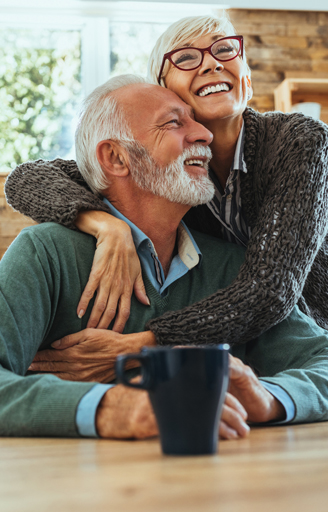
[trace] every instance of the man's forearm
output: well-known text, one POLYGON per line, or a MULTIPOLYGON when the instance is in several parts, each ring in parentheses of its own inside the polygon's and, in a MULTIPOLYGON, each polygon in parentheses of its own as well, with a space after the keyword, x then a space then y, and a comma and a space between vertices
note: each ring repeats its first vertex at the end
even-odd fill
POLYGON ((89 390, 82 398, 79 403, 76 412, 76 424, 79 435, 83 437, 99 437, 96 429, 96 415, 98 407, 104 395, 108 390, 113 388, 115 385, 97 384, 89 390))
POLYGON ((328 351, 314 357, 301 369, 293 369, 289 371, 283 372, 272 377, 265 377, 265 381, 270 384, 279 385, 291 398, 295 405, 295 415, 291 422, 293 423, 321 421, 328 421, 328 351))
POLYGON ((63 381, 51 375, 39 375, 24 377, 19 376, 5 369, 0 369, 0 436, 42 436, 65 437, 75 437, 79 435, 76 426, 76 409, 82 397, 93 387, 95 383, 76 383, 63 381))
POLYGON ((260 378, 262 384, 282 405, 284 409, 284 417, 278 420, 272 420, 276 423, 288 423, 292 421, 295 417, 296 413, 296 408, 294 403, 292 399, 288 393, 279 385, 267 382, 264 379, 260 378))

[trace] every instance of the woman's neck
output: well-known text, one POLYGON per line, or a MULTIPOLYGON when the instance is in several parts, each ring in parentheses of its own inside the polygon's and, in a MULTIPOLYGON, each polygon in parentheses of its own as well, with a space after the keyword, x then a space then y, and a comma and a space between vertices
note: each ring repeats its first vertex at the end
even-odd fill
POLYGON ((210 166, 216 175, 223 189, 225 188, 226 184, 234 158, 236 147, 243 120, 241 115, 240 117, 231 119, 218 120, 205 126, 213 133, 213 141, 210 146, 213 155, 210 166))

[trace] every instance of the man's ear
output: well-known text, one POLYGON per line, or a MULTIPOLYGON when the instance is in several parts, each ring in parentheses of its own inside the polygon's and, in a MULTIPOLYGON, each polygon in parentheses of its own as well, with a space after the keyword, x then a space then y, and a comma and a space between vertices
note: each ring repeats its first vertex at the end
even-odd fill
POLYGON ((125 150, 115 141, 109 140, 104 140, 97 143, 96 153, 98 161, 104 171, 113 176, 123 177, 128 175, 129 173, 127 154, 125 150))
POLYGON ((249 76, 246 76, 247 95, 247 101, 251 100, 253 96, 253 90, 251 80, 249 76))

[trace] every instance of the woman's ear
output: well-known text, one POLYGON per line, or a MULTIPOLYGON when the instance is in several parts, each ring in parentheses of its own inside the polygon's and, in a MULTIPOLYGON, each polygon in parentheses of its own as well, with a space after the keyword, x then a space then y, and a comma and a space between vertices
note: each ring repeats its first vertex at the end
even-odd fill
POLYGON ((97 143, 96 153, 98 161, 104 171, 113 176, 123 177, 128 175, 130 171, 127 164, 127 157, 126 152, 116 141, 108 140, 104 140, 97 143))
POLYGON ((247 95, 247 101, 251 100, 253 96, 253 92, 251 80, 249 76, 246 76, 247 95))

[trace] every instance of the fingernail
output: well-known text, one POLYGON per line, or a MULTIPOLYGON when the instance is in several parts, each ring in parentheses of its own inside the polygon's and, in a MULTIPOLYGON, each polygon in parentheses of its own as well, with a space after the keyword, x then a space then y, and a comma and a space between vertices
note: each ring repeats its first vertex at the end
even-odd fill
POLYGON ((33 362, 28 368, 29 371, 32 371, 34 368, 33 362))
POLYGON ((83 316, 85 312, 83 309, 81 309, 78 314, 78 317, 80 320, 83 316))
POLYGON ((149 299, 147 296, 147 303, 150 307, 151 304, 149 299))
POLYGON ((60 347, 62 343, 61 340, 58 340, 54 342, 50 345, 54 348, 58 348, 60 347))
POLYGON ((246 424, 245 423, 242 427, 244 428, 242 428, 244 435, 248 435, 248 434, 250 431, 250 427, 246 424))

